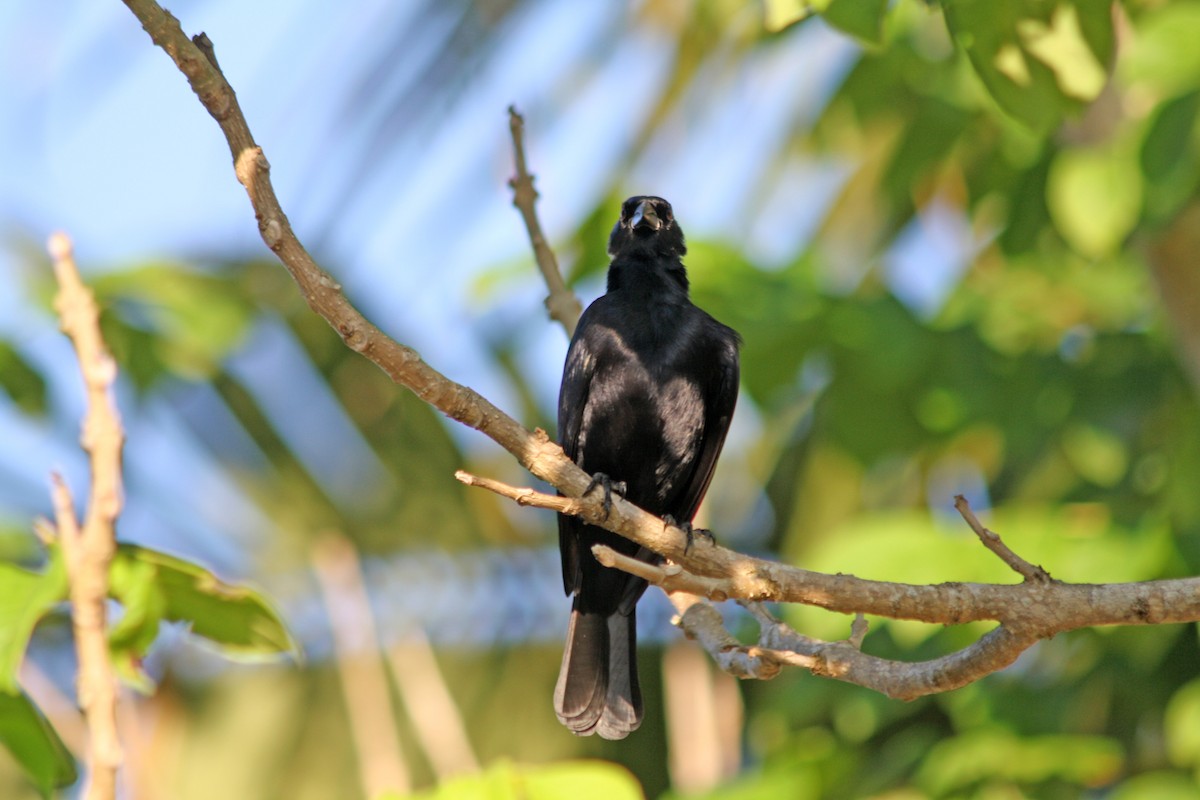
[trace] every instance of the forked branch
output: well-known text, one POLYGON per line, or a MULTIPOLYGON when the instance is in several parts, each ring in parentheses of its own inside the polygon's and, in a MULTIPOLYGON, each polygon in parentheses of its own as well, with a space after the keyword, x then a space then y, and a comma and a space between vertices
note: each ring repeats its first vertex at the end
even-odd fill
MULTIPOLYGON (((657 552, 679 567, 652 568, 663 586, 714 598, 803 603, 841 612, 949 624, 992 619, 1001 625, 964 650, 931 662, 908 664, 876 659, 861 652, 861 625, 850 641, 830 643, 804 639, 759 609, 755 613, 763 628, 759 643, 748 648, 717 632, 719 613, 675 591, 682 624, 730 672, 766 678, 774 665, 789 664, 873 688, 899 698, 954 688, 1004 666, 1038 639, 1078 627, 1114 624, 1145 624, 1200 621, 1200 578, 1130 584, 1088 585, 1053 582, 1044 571, 1018 558, 976 520, 972 527, 987 546, 1026 579, 1018 585, 952 583, 924 586, 864 580, 850 575, 827 575, 747 556, 713 545, 688 548, 685 533, 616 496, 607 514, 597 497, 582 497, 591 478, 573 464, 542 430, 529 431, 474 391, 452 381, 425 363, 415 351, 388 338, 352 306, 335 282, 317 266, 295 236, 271 187, 267 160, 255 142, 207 38, 197 37, 203 49, 185 36, 177 21, 151 0, 125 0, 156 44, 169 54, 227 136, 237 176, 248 192, 264 241, 294 277, 312 309, 326 319, 351 348, 369 358, 395 380, 451 418, 483 432, 511 453, 525 468, 566 495, 559 497, 460 473, 459 480, 487 488, 525 504, 580 516, 657 552)), ((525 168, 520 117, 510 115, 518 161, 514 203, 522 210, 540 266, 551 287, 550 312, 570 330, 577 312, 568 310, 554 281, 562 282, 533 213, 534 188, 525 168)), ((647 566, 614 562, 617 567, 645 570, 647 566)))

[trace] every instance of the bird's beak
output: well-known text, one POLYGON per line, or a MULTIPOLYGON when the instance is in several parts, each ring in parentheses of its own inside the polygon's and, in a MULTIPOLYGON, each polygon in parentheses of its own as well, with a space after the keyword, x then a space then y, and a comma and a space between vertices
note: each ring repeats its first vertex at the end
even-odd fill
POLYGON ((660 218, 657 214, 651 202, 644 200, 638 204, 630 220, 631 228, 636 229, 643 227, 648 227, 656 231, 662 229, 662 222, 660 218))

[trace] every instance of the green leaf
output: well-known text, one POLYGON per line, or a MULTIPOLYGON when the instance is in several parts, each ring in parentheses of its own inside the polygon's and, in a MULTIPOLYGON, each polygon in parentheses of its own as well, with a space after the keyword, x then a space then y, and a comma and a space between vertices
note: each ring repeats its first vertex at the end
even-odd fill
POLYGON ((112 595, 124 604, 130 622, 126 627, 124 618, 114 630, 120 636, 120 644, 134 650, 150 645, 161 619, 190 622, 192 632, 213 642, 226 657, 251 659, 287 653, 300 654, 297 645, 278 613, 261 593, 246 586, 226 583, 201 566, 157 551, 122 543, 114 559, 111 577, 112 595))
POLYGON ((1196 782, 1193 777, 1165 770, 1142 773, 1129 778, 1116 787, 1107 797, 1111 800, 1196 800, 1197 796, 1196 782))
MULTIPOLYGON (((451 779, 432 790, 408 796, 413 800, 555 800, 568 797, 574 800, 643 800, 644 795, 636 779, 624 767, 604 761, 578 760, 539 766, 518 765, 508 762, 496 762, 480 775, 451 779)), ((389 792, 376 800, 400 800, 400 795, 389 792)))
POLYGON ((807 0, 764 0, 764 27, 768 32, 775 33, 805 19, 815 12, 814 3, 807 0))
POLYGON ((49 561, 42 572, 32 572, 9 563, 0 563, 0 692, 14 692, 18 691, 17 674, 30 637, 37 623, 50 609, 67 597, 68 586, 65 565, 57 548, 51 548, 49 561))
POLYGON ((1124 758, 1120 746, 1110 739, 1092 736, 1054 735, 1019 737, 1004 730, 975 730, 946 739, 937 744, 923 764, 917 776, 918 784, 935 796, 941 796, 995 779, 1004 779, 1021 783, 1036 783, 1056 779, 1087 785, 1100 785, 1113 780, 1120 772, 1124 758))
POLYGON ((1107 81, 1107 67, 1114 49, 1108 0, 1078 0, 1056 3, 1032 0, 999 3, 992 0, 947 0, 944 5, 947 24, 955 41, 965 53, 990 94, 1004 110, 1033 129, 1043 132, 1053 129, 1066 114, 1095 99, 1107 81))
POLYGON ((32 414, 43 414, 46 409, 46 387, 44 379, 21 355, 10 343, 0 340, 0 388, 23 410, 32 414))
POLYGON ((0 741, 11 752, 26 774, 44 796, 49 797, 53 789, 70 785, 78 779, 74 759, 48 721, 26 694, 19 691, 0 691, 0 741))
POLYGON ((123 681, 144 694, 152 693, 155 683, 141 668, 141 660, 154 642, 159 630, 159 622, 165 617, 166 599, 155 579, 156 571, 154 565, 141 561, 128 562, 121 560, 114 563, 109 576, 113 586, 110 593, 122 603, 122 613, 118 621, 109 629, 109 645, 114 666, 123 681))
POLYGON ((821 12, 821 16, 832 26, 866 43, 876 45, 882 44, 883 36, 884 22, 888 8, 888 0, 831 0, 821 12))
POLYGON ((1065 150, 1059 153, 1051 167, 1047 183, 1047 205, 1057 228, 1070 245, 1081 254, 1096 258, 1114 253, 1137 223, 1140 213, 1143 187, 1140 172, 1133 156, 1118 149, 1065 150))
POLYGON ((1200 2, 1174 2, 1137 16, 1135 34, 1128 37, 1128 47, 1123 53, 1119 65, 1121 73, 1127 82, 1148 89, 1160 98, 1169 97, 1200 88, 1200 49, 1194 45, 1200 38, 1200 2))
POLYGON ((1071 464, 1082 477, 1102 487, 1111 488, 1125 475, 1128 467, 1128 452, 1121 439, 1112 433, 1097 427, 1084 424, 1072 424, 1063 434, 1063 450, 1071 464))
POLYGON ((165 370, 194 379, 210 378, 228 353, 240 343, 253 317, 254 307, 239 291, 235 284, 220 275, 208 274, 181 264, 150 264, 136 268, 104 275, 95 281, 95 288, 106 309, 103 319, 105 337, 110 343, 117 358, 131 374, 139 388, 147 388, 162 376, 165 370))
POLYGON ((1192 680, 1177 691, 1171 698, 1166 708, 1163 726, 1167 752, 1173 765, 1184 767, 1200 767, 1200 680, 1192 680))
POLYGON ((1157 108, 1143 140, 1140 151, 1140 166, 1147 184, 1146 199, 1146 215, 1153 220, 1168 220, 1194 195, 1200 178, 1200 167, 1192 140, 1200 108, 1200 91, 1192 91, 1162 104, 1157 108))

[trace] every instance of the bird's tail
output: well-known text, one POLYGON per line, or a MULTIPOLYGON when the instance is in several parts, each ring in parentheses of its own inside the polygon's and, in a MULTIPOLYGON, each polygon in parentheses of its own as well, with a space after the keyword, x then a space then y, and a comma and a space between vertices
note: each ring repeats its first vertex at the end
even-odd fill
POLYGON ((621 739, 640 726, 643 710, 636 661, 636 627, 635 610, 626 615, 619 612, 608 615, 579 611, 577 601, 572 610, 562 664, 554 696, 556 714, 561 722, 577 735, 599 734, 604 739, 621 739))

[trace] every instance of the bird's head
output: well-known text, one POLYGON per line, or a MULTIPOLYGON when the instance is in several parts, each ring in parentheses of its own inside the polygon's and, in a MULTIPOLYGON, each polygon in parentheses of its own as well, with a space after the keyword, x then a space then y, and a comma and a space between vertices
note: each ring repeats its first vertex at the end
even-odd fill
POLYGON ((670 203, 657 196, 633 196, 623 203, 620 217, 611 234, 608 249, 609 255, 614 258, 640 255, 654 257, 676 259, 687 252, 683 233, 676 221, 670 203))

